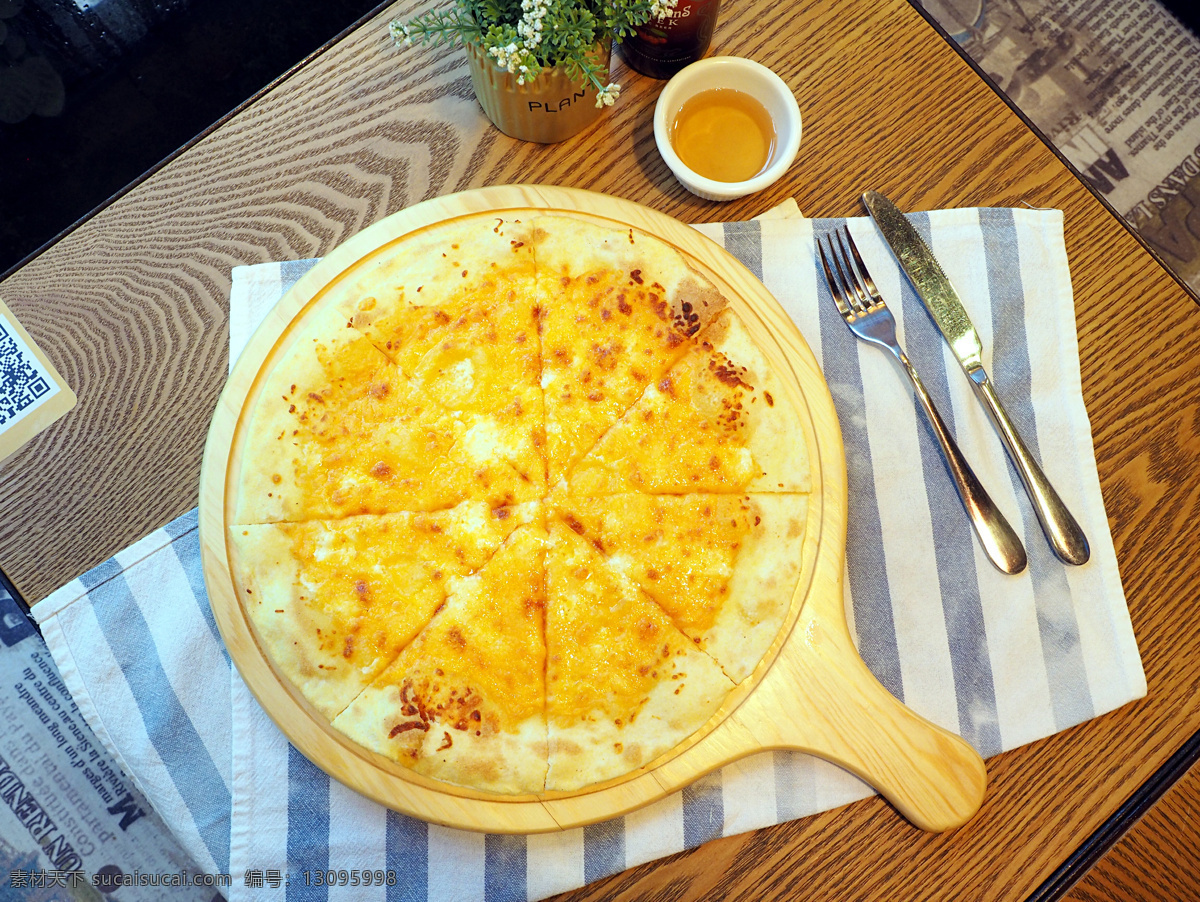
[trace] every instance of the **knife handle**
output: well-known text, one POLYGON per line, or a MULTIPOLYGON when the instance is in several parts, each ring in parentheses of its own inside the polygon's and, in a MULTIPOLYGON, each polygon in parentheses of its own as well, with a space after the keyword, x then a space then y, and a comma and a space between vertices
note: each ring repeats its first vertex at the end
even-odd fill
POLYGON ((1088 541, 1080 526, 1056 492, 1019 435, 1001 404, 992 384, 981 367, 969 376, 977 395, 982 399, 992 421, 999 434, 1024 486, 1043 531, 1054 553, 1066 563, 1077 565, 1085 564, 1090 556, 1088 541))
POLYGON ((895 347, 890 349, 904 367, 936 436, 940 442, 957 491, 980 543, 991 562, 1004 573, 1015 574, 1025 569, 1028 558, 1019 538, 976 477, 934 405, 916 371, 902 350, 895 347))

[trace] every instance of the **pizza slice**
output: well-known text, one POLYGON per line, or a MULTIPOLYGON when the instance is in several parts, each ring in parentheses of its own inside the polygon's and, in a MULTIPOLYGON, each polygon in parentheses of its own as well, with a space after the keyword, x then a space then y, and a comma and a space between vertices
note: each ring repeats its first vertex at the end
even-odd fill
POLYGON ((549 485, 554 485, 565 476, 573 463, 688 349, 689 340, 726 302, 715 287, 688 266, 682 254, 664 242, 631 228, 613 229, 566 217, 543 216, 535 220, 534 242, 541 307, 542 384, 544 395, 549 485))
POLYGON ((432 778, 494 792, 513 794, 543 790, 547 767, 544 675, 545 659, 544 626, 544 528, 531 524, 517 530, 478 573, 455 580, 444 606, 400 656, 333 721, 333 725, 360 744, 432 778))
POLYGON ((570 790, 616 777, 643 766, 691 735, 711 717, 734 685, 715 662, 672 624, 664 612, 635 584, 608 566, 597 550, 562 521, 552 517, 548 519, 549 543, 546 571, 546 674, 549 751, 547 790, 570 790))
POLYGON ((336 715, 399 654, 444 603, 450 582, 481 567, 516 528, 536 517, 540 504, 491 509, 477 502, 434 513, 401 513, 323 521, 235 526, 229 528, 231 570, 244 607, 264 648, 278 670, 328 719, 336 715))
POLYGON ((712 495, 620 495, 592 498, 563 498, 554 513, 574 532, 604 554, 606 565, 637 584, 697 646, 713 657, 731 679, 739 683, 753 671, 779 632, 791 606, 799 577, 808 498, 800 494, 712 495))
POLYGON ((522 501, 541 497, 545 491, 544 423, 542 390, 539 383, 541 368, 536 307, 531 281, 521 287, 522 291, 511 290, 500 296, 479 298, 445 329, 437 343, 416 364, 412 377, 413 392, 452 413, 464 426, 460 441, 463 463, 472 473, 491 462, 509 467, 492 475, 514 475, 519 481, 507 488, 513 497, 522 501))
MULTIPOLYGON (((428 380, 414 381, 333 309, 319 313, 269 373, 245 436, 234 520, 240 524, 324 519, 403 510, 437 510, 469 500, 483 500, 496 506, 541 498, 545 465, 538 449, 538 393, 535 386, 525 392, 530 407, 519 409, 521 393, 509 398, 507 407, 491 415, 442 405, 428 388, 428 380)), ((450 379, 441 370, 437 378, 450 379)))
POLYGON ((407 377, 336 311, 326 310, 311 316, 306 327, 268 375, 246 432, 234 519, 238 523, 271 522, 362 513, 339 496, 339 480, 328 478, 321 465, 327 458, 336 463, 340 450, 351 445, 362 446, 380 425, 404 413, 400 405, 411 389, 407 377))
POLYGON ((410 379, 413 396, 452 414, 461 428, 465 449, 460 461, 470 474, 482 469, 488 497, 531 500, 544 492, 545 476, 540 347, 538 331, 539 310, 529 226, 498 218, 456 222, 424 232, 403 243, 403 251, 382 252, 337 289, 333 303, 410 379))
POLYGON ((588 496, 632 492, 681 494, 686 493, 807 492, 810 486, 809 465, 799 415, 783 391, 769 364, 732 309, 720 312, 685 355, 660 379, 648 387, 642 396, 573 468, 566 479, 570 494, 588 496))
MULTIPOLYGON (((470 317, 471 311, 509 301, 510 296, 528 300, 528 306, 533 307, 534 262, 531 226, 516 219, 474 217, 430 228, 383 248, 332 286, 330 302, 409 376, 414 376, 424 355, 461 327, 463 317, 470 317)), ((536 349, 536 322, 525 315, 512 331, 515 336, 524 333, 525 348, 536 349)))

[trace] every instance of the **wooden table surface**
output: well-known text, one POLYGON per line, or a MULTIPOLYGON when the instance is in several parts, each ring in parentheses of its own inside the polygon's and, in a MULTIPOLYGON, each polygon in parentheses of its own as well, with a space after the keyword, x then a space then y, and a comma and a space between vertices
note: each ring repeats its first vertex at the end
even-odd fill
POLYGON ((1200 330, 1200 306, 905 0, 836 0, 790 6, 755 0, 727 3, 713 43, 716 53, 751 57, 773 68, 795 91, 805 118, 799 159, 782 181, 756 196, 723 205, 698 200, 676 183, 654 148, 650 113, 661 83, 615 67, 624 91, 618 105, 586 133, 558 146, 511 141, 489 126, 474 100, 462 52, 392 49, 384 26, 391 14, 406 18, 429 4, 405 0, 343 38, 1 283, 0 294, 80 396, 78 407, 0 468, 0 565, 30 604, 195 504, 203 440, 226 371, 229 270, 235 265, 318 256, 387 214, 427 198, 491 183, 552 183, 608 192, 693 222, 748 218, 791 195, 808 216, 857 215, 859 192, 878 187, 908 210, 961 206, 1050 206, 1064 211, 1078 321, 1084 398, 1090 415, 1104 497, 1149 688, 1148 698, 1045 740, 989 759, 990 788, 982 810, 965 828, 948 835, 923 835, 878 799, 705 846, 604 880, 569 895, 573 899, 875 899, 1024 899, 1200 727, 1200 631, 1196 628, 1200 559, 1189 540, 1199 509, 1200 365, 1190 345, 1200 330))
POLYGON ((1200 802, 1200 763, 1196 763, 1170 788, 1157 804, 1112 847, 1111 851, 1062 896, 1063 902, 1141 902, 1145 900, 1200 900, 1200 802))

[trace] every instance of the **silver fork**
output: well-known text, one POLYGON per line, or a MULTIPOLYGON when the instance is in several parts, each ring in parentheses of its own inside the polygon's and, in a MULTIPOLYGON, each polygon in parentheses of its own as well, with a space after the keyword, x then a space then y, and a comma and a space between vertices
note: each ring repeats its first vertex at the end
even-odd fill
POLYGON ((1026 566, 1026 553, 1018 537, 986 492, 969 466, 929 396, 919 376, 897 341, 894 318, 876 287, 847 228, 844 227, 825 239, 828 250, 817 242, 825 276, 840 314, 853 333, 859 338, 890 351, 903 367, 941 445, 957 491, 983 549, 994 565, 1003 572, 1013 574, 1021 572, 1026 566))

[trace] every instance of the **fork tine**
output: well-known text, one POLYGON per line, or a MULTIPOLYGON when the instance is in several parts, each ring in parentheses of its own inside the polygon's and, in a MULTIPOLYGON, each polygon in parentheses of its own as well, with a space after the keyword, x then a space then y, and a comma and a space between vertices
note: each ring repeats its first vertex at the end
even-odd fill
MULTIPOLYGON (((843 288, 839 279, 835 277, 821 242, 818 240, 817 244, 826 280, 836 305, 841 315, 846 316, 851 315, 851 309, 843 292, 843 288)), ((827 235, 826 240, 829 244, 830 255, 834 255, 834 249, 827 235)))
MULTIPOLYGON (((850 261, 850 256, 842 239, 841 231, 847 231, 843 228, 834 233, 838 243, 838 251, 833 252, 834 264, 837 269, 846 292, 848 304, 854 313, 861 316, 871 304, 871 300, 862 286, 850 261)), ((833 250, 831 240, 831 252, 833 250)))
POLYGON ((849 232, 848 227, 844 229, 850 250, 858 270, 864 282, 867 294, 873 299, 879 296, 879 293, 872 278, 863 261, 851 234, 849 232))

